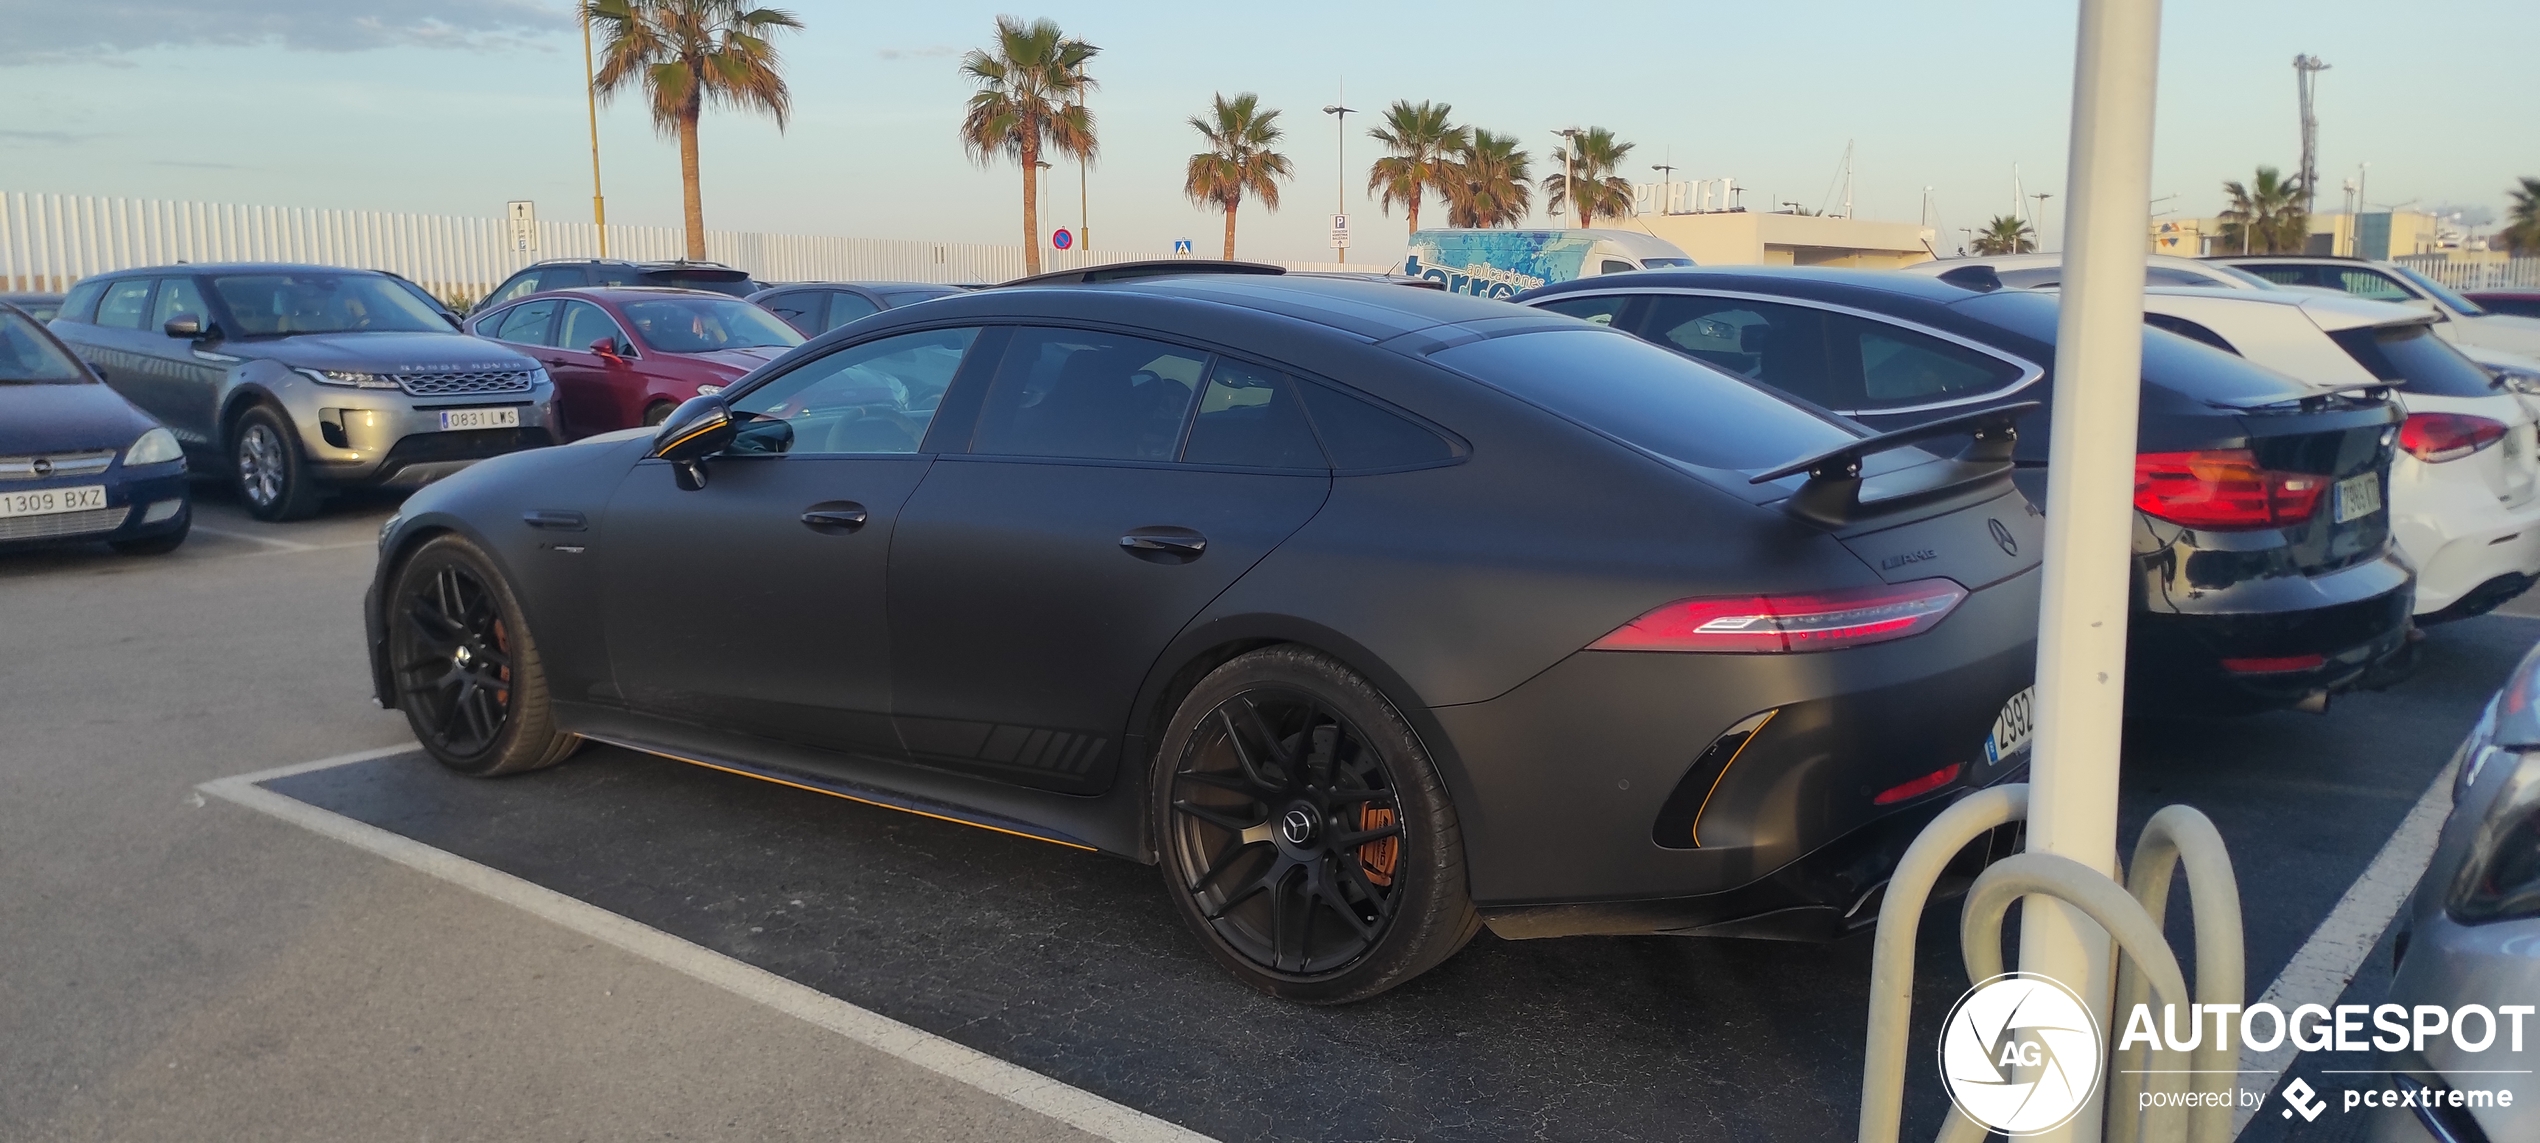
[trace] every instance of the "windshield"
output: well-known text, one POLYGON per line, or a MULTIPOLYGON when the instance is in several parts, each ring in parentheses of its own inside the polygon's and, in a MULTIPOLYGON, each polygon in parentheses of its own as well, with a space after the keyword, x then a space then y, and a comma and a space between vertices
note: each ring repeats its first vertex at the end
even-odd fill
POLYGON ((718 297, 676 297, 627 303, 620 308, 647 346, 670 353, 697 353, 756 347, 788 347, 803 343, 803 336, 764 309, 748 302, 718 297))
POLYGON ((0 310, 0 384, 73 384, 90 382, 91 378, 68 353, 37 328, 31 320, 18 313, 0 310))
POLYGON ((2392 326, 2350 328, 2331 332, 2330 337, 2378 379, 2399 384, 2408 392, 2451 397, 2485 397, 2498 393, 2495 377, 2434 334, 2427 323, 2419 321, 2392 326))
POLYGON ((376 274, 312 270, 213 277, 213 288, 239 329, 227 332, 236 337, 282 336, 316 333, 361 332, 451 332, 451 328, 436 312, 400 283, 376 274))
POLYGON ((2393 263, 2389 268, 2428 293, 2454 312, 2467 316, 2480 316, 2487 312, 2477 304, 2405 266, 2393 263))
POLYGON ((1430 359, 1589 428, 1676 461, 1711 469, 1750 470, 1765 468, 1832 449, 1853 440, 1857 435, 1728 374, 1631 336, 1584 329, 1524 333, 1473 342, 1436 352, 1430 359))

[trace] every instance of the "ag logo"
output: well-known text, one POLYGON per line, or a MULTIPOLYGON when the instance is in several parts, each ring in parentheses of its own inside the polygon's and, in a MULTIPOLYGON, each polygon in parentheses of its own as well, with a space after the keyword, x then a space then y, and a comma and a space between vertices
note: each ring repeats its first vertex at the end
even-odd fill
POLYGON ((2075 994, 2058 982, 2036 974, 2008 973, 1978 983, 1950 1011, 1941 1037, 1940 1056, 1943 1078, 1958 1109, 1978 1123, 2009 1135, 2032 1135, 2057 1127, 2073 1118, 2100 1079, 2105 1042, 2092 1015, 2075 994))

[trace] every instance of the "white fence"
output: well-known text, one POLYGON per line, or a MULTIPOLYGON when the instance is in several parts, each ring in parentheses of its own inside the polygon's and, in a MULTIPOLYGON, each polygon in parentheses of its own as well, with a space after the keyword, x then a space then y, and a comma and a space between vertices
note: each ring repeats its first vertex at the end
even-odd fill
MULTIPOLYGON (((600 253, 599 228, 587 223, 537 222, 535 250, 515 251, 504 219, 0 192, 0 290, 60 291, 86 275, 136 266, 219 261, 285 261, 394 271, 448 300, 477 299, 521 266, 541 259, 595 257, 600 253)), ((947 283, 1002 281, 1024 273, 1021 246, 854 238, 708 230, 708 258, 743 269, 762 281, 891 280, 947 283)), ((608 255, 635 260, 669 260, 685 255, 680 228, 609 225, 608 255)), ((1057 270, 1160 255, 1077 251, 1043 253, 1044 270, 1057 270)))
POLYGON ((2465 290, 2512 288, 2540 288, 2540 257, 2515 257, 2500 261, 2476 262, 2456 261, 2441 255, 2401 256, 2395 261, 2452 289, 2465 290))

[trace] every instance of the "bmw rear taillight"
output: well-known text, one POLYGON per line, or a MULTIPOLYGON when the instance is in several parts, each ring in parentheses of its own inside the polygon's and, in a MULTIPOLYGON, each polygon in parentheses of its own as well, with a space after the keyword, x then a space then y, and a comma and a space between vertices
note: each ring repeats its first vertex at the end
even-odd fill
POLYGON ((1944 577, 1893 585, 1819 593, 1678 600, 1653 610, 1590 645, 1598 650, 1752 653, 1806 652, 1864 645, 1908 637, 1934 627, 1968 595, 1965 588, 1944 577))
POLYGON ((2410 414, 2401 428, 2398 438, 2399 447, 2421 460, 2430 463, 2440 463, 2469 456, 2501 441, 2510 429, 2504 423, 2487 418, 2455 413, 2425 412, 2410 414))
POLYGON ((2134 505, 2148 515, 2184 526, 2215 530, 2254 529, 2298 524, 2310 518, 2331 478, 2319 475, 2276 471, 2262 468, 2247 448, 2137 454, 2136 460, 2134 505))

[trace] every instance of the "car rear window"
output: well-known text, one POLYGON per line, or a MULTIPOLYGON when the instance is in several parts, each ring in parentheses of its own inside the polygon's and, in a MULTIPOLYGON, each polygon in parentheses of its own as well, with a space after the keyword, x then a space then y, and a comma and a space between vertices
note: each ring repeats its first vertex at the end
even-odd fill
POLYGON ((1663 457, 1705 468, 1735 470, 1761 469, 1825 451, 1857 438, 1856 434, 1735 377, 1632 337, 1583 328, 1529 332, 1458 345, 1430 355, 1432 360, 1570 420, 1663 457))
POLYGON ((682 271, 647 271, 642 276, 642 285, 702 290, 738 297, 746 297, 760 288, 746 273, 739 271, 716 271, 686 270, 682 271))
POLYGON ((2435 335, 2426 323, 2410 323, 2402 325, 2354 328, 2332 332, 2330 336, 2376 378, 2399 384, 2405 392, 2451 397, 2486 397, 2498 392, 2493 376, 2435 335))
POLYGON ((36 327, 33 321, 18 313, 0 311, 0 384, 73 384, 90 382, 91 378, 72 357, 36 327))

